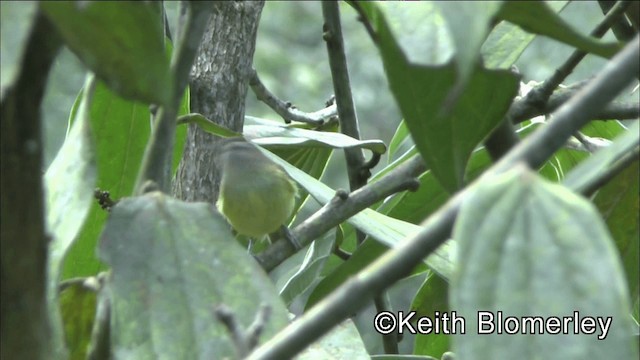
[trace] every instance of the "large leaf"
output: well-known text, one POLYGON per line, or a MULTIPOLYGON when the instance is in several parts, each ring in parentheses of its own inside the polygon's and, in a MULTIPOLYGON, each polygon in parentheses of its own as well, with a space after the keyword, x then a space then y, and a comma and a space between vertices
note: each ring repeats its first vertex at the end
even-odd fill
POLYGON ((456 70, 453 64, 442 66, 426 66, 410 63, 396 42, 382 14, 374 3, 360 3, 378 36, 378 44, 391 89, 403 115, 418 149, 438 180, 448 191, 453 192, 463 186, 464 174, 468 159, 473 150, 498 124, 507 110, 517 90, 518 84, 517 77, 508 71, 477 68, 470 77, 468 83, 457 96, 455 108, 445 111, 443 104, 456 82, 456 70))
POLYGON ((62 322, 58 305, 58 285, 62 261, 85 221, 91 204, 96 176, 95 154, 90 132, 89 115, 88 107, 91 101, 95 81, 93 77, 88 77, 86 84, 90 90, 84 93, 74 124, 56 157, 45 174, 45 186, 47 215, 46 219, 48 232, 51 236, 48 255, 47 301, 52 324, 57 355, 63 357, 65 352, 62 322))
MULTIPOLYGON (((98 175, 96 186, 103 190, 109 191, 114 200, 131 194, 150 132, 150 113, 147 106, 123 99, 109 89, 99 81, 89 110, 92 128, 95 134, 98 175)), ((95 202, 89 213, 87 221, 65 260, 63 278, 95 275, 104 267, 97 259, 95 252, 98 237, 104 226, 108 214, 95 202)), ((175 170, 182 153, 187 129, 177 129, 176 134, 173 162, 175 170)), ((188 113, 188 104, 189 94, 187 89, 179 109, 181 114, 188 113)), ((77 110, 78 101, 71 113, 72 120, 77 110)))
POLYGON ((237 321, 243 327, 249 327, 261 305, 269 306, 271 310, 270 320, 265 324, 261 339, 268 339, 288 323, 287 311, 267 276, 258 265, 234 239, 225 220, 207 203, 184 203, 157 192, 145 196, 125 199, 114 207, 102 237, 99 250, 101 258, 111 266, 111 276, 107 285, 111 295, 111 343, 113 356, 140 359, 160 357, 175 359, 206 359, 235 357, 235 351, 227 329, 214 316, 213 309, 222 303, 232 310, 237 321))
POLYGON ((2 1, 0 4, 0 71, 2 75, 0 78, 0 101, 3 100, 6 92, 17 78, 21 70, 21 65, 28 38, 37 14, 37 3, 33 1, 2 1))
POLYGON ((454 337, 454 351, 460 358, 489 359, 533 359, 602 358, 631 359, 638 357, 637 341, 633 340, 629 301, 622 270, 613 243, 598 213, 589 202, 568 191, 565 187, 549 183, 521 166, 509 172, 485 178, 474 190, 461 207, 454 229, 454 237, 459 243, 458 269, 451 286, 451 307, 465 320, 466 334, 454 337), (553 316, 570 321, 564 333, 551 333, 555 329, 542 326, 537 322, 534 330, 530 325, 513 335, 506 335, 505 322, 522 325, 524 318, 533 316, 553 327, 553 316), (589 316, 595 318, 592 334, 582 326, 589 316), (490 330, 489 317, 493 316, 493 332, 480 334, 479 330, 490 330), (606 330, 597 320, 609 323, 606 330), (528 336, 533 329, 539 336, 528 336), (516 320, 505 321, 508 316, 516 320))
POLYGON ((63 37, 66 43, 90 69, 112 89, 126 98, 163 105, 167 103, 171 95, 172 84, 169 69, 169 61, 165 55, 163 21, 158 4, 145 2, 64 2, 42 2, 41 6, 63 37))

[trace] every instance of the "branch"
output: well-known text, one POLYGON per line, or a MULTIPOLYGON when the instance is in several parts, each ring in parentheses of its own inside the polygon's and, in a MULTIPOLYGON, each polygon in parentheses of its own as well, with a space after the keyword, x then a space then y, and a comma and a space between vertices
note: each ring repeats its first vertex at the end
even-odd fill
MULTIPOLYGON (((620 17, 611 25, 611 29, 614 34, 616 38, 622 41, 627 41, 634 37, 635 32, 633 28, 629 23, 625 17, 620 17)), ((611 8, 613 7, 616 2, 615 0, 610 0, 602 1, 604 0, 599 0, 598 3, 604 14, 610 13, 611 8)), ((619 3, 624 1, 618 1, 619 3)))
POLYGON ((171 168, 175 136, 176 119, 180 102, 189 79, 189 73, 194 60, 203 34, 212 10, 212 4, 208 2, 189 2, 189 8, 185 18, 181 19, 180 26, 177 32, 177 41, 171 61, 171 69, 174 83, 171 98, 167 104, 163 104, 155 116, 155 125, 150 139, 146 147, 141 168, 135 186, 135 194, 142 194, 148 182, 154 182, 161 191, 169 194, 171 178, 171 168))
MULTIPOLYGON (((340 22, 339 3, 335 2, 322 2, 323 15, 325 20, 323 37, 327 45, 330 67, 332 75, 335 96, 340 125, 340 129, 342 133, 356 139, 361 139, 360 134, 359 127, 352 96, 346 59, 340 22)), ((362 150, 358 148, 345 148, 345 152, 351 192, 363 186, 371 175, 369 169, 364 168, 365 162, 362 150)))
MULTIPOLYGON (((401 164, 377 181, 368 184, 342 198, 337 196, 315 213, 291 231, 300 244, 304 246, 328 231, 364 209, 391 195, 404 190, 415 191, 420 184, 415 178, 424 172, 426 168, 420 156, 416 156, 401 164)), ((266 271, 270 271, 296 252, 293 246, 285 241, 278 241, 263 252, 257 255, 256 259, 266 271)))
MULTIPOLYGON (((527 96, 514 102, 507 115, 515 125, 531 119, 537 116, 546 115, 554 111, 573 97, 581 89, 589 82, 587 81, 582 81, 557 91, 550 97, 549 101, 543 104, 532 102, 527 96)), ((612 102, 592 114, 589 114, 590 120, 625 120, 638 119, 640 116, 640 103, 634 103, 612 102)))
MULTIPOLYGON (((323 38, 326 42, 335 95, 339 117, 341 133, 360 140, 360 131, 352 95, 340 21, 339 2, 322 2, 324 22, 325 20, 323 38)), ((345 148, 345 155, 351 192, 361 188, 366 184, 371 175, 370 169, 381 159, 375 156, 369 162, 365 162, 362 150, 358 148, 345 148)), ((398 354, 397 336, 396 332, 382 336, 385 354, 398 354)), ((391 311, 391 305, 387 294, 380 294, 375 297, 374 302, 377 312, 391 311)), ((356 230, 356 238, 358 246, 363 243, 366 236, 361 230, 356 230)))
POLYGON ((337 109, 335 105, 329 105, 325 108, 312 113, 306 113, 301 111, 296 108, 289 102, 285 102, 279 99, 264 86, 257 74, 256 70, 252 69, 249 81, 249 85, 259 100, 263 102, 282 117, 286 123, 294 121, 316 125, 321 125, 326 121, 333 117, 337 116, 337 109))
MULTIPOLYGON (((526 98, 533 103, 541 104, 546 103, 553 92, 572 71, 587 54, 586 52, 576 49, 566 62, 559 67, 551 77, 542 84, 542 86, 528 93, 526 98)), ((623 15, 625 9, 629 6, 629 2, 619 1, 590 34, 594 37, 599 39, 606 33, 613 23, 623 15)))
POLYGON ((309 311, 251 354, 249 359, 272 359, 291 358, 311 343, 326 333, 334 326, 364 305, 364 299, 370 299, 411 272, 411 270, 449 238, 459 207, 478 183, 487 177, 506 171, 522 162, 533 168, 538 168, 556 151, 563 146, 569 137, 589 121, 588 113, 596 111, 612 100, 621 91, 638 75, 640 67, 640 42, 637 35, 622 51, 613 58, 589 85, 552 115, 552 120, 514 148, 483 175, 464 190, 453 196, 444 206, 422 223, 423 228, 421 232, 392 249, 358 274, 350 279, 309 311))
MULTIPOLYGON (((573 70, 588 53, 580 50, 576 50, 563 65, 558 68, 553 75, 540 86, 529 92, 524 99, 525 103, 529 103, 535 106, 542 107, 548 103, 549 98, 554 91, 561 83, 573 70)), ((494 130, 485 143, 485 147, 494 161, 500 158, 505 154, 520 141, 513 127, 513 119, 507 114, 498 128, 494 130)), ((591 33, 592 37, 601 38, 611 26, 611 24, 622 16, 629 4, 624 2, 618 2, 614 7, 596 27, 591 33)))

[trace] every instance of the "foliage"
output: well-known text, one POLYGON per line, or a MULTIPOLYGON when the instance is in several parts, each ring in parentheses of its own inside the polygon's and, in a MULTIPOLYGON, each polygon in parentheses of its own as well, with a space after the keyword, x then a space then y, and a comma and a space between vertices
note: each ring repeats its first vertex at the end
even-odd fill
MULTIPOLYGON (((533 170, 520 165, 501 173, 492 172, 492 155, 483 145, 511 114, 514 103, 526 100, 520 75, 511 69, 527 46, 542 37, 610 60, 627 44, 600 40, 568 24, 559 14, 562 4, 500 2, 484 3, 394 3, 352 2, 341 6, 342 13, 360 16, 371 52, 382 63, 389 89, 375 88, 394 100, 403 118, 388 120, 396 130, 387 147, 381 139, 362 140, 341 134, 332 120, 320 126, 297 123, 284 125, 269 119, 246 116, 243 136, 264 148, 265 155, 281 165, 302 188, 298 209, 313 202, 325 207, 340 201, 335 190, 320 181, 334 152, 356 148, 372 157, 387 156, 368 181, 372 187, 393 181, 390 175, 421 158, 421 169, 411 176, 419 186, 406 186, 389 194, 369 193, 370 203, 362 210, 346 210, 334 225, 311 236, 299 229, 306 246, 298 253, 266 266, 270 279, 234 238, 223 218, 207 204, 183 202, 156 191, 134 197, 134 185, 153 135, 148 121, 159 121, 148 105, 171 106, 175 75, 172 60, 180 54, 179 39, 175 51, 162 32, 164 21, 159 3, 40 3, 40 8, 91 73, 70 110, 68 136, 45 175, 48 229, 50 233, 48 299, 57 353, 80 359, 96 349, 103 328, 110 329, 109 351, 116 358, 226 358, 242 355, 233 328, 216 319, 215 305, 229 305, 241 329, 249 329, 261 303, 272 309, 260 337, 262 345, 287 326, 289 311, 297 315, 316 311, 342 291, 358 285, 357 280, 370 275, 407 243, 416 242, 428 223, 459 197, 463 198, 452 234, 403 276, 415 286, 401 296, 393 290, 402 284, 389 282, 392 309, 436 319, 439 314, 457 312, 466 319, 467 336, 442 333, 408 335, 400 344, 400 352, 420 359, 446 358, 451 350, 461 358, 487 359, 532 358, 637 358, 637 318, 639 311, 638 124, 626 125, 612 118, 598 118, 580 129, 580 135, 533 170), (613 317, 606 341, 597 340, 597 334, 528 336, 520 335, 476 336, 477 311, 504 312, 506 316, 573 317, 613 317), (94 187, 109 191, 114 198, 123 198, 109 214, 90 201, 94 187), (59 293, 59 283, 81 277, 91 279, 104 269, 110 271, 92 291, 72 284, 59 293), (111 313, 105 319, 99 317, 101 301, 108 301, 111 313), (595 155, 584 149, 599 139, 595 155), (358 232, 367 238, 359 244, 358 232)), ((381 336, 373 330, 371 313, 361 312, 309 346, 300 358, 401 358, 383 354, 381 336)), ((170 148, 173 170, 180 159, 188 122, 220 137, 236 135, 189 109, 189 89, 178 98, 175 146, 170 148)), ((15 49, 8 58, 3 35, 2 98, 19 70, 26 39, 24 27, 16 25, 15 49)), ((542 116, 515 124, 514 137, 527 142, 546 126, 542 116)), ((3 4, 3 34, 8 10, 30 23, 36 15, 32 8, 19 9, 3 4)), ((363 310, 377 294, 371 294, 349 309, 363 310)), ((315 215, 309 219, 294 218, 291 223, 312 227, 315 215)), ((279 79, 266 67, 267 84, 279 79)), ((322 104, 315 93, 305 104, 322 104)), ((258 350, 268 355, 270 342, 258 350)), ((326 67, 309 76, 331 72, 326 67)), ((278 247, 278 242, 256 258, 278 247)), ((367 111, 377 112, 375 101, 367 111)), ((320 19, 319 12, 305 16, 320 19)))

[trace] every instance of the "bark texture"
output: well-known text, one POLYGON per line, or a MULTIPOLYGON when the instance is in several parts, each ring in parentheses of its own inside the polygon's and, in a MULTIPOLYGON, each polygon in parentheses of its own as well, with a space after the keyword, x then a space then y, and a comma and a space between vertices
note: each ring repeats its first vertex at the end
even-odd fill
MULTIPOLYGON (((215 122, 235 131, 241 131, 244 121, 245 101, 252 64, 259 19, 264 4, 263 0, 246 2, 226 1, 215 3, 213 13, 199 49, 191 74, 190 86, 191 96, 191 111, 200 113, 215 122)), ((219 183, 219 177, 214 161, 214 157, 219 139, 203 131, 195 125, 189 125, 183 156, 173 183, 173 192, 176 197, 188 201, 204 201, 213 203, 217 198, 219 183)))

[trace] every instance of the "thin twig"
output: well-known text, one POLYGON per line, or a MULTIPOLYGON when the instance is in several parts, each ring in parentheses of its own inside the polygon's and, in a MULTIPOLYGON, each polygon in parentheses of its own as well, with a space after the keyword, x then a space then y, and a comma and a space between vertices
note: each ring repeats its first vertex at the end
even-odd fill
POLYGON ((255 69, 252 69, 249 81, 249 85, 259 100, 263 102, 282 117, 287 124, 294 121, 316 125, 321 125, 333 117, 337 116, 337 109, 335 105, 331 104, 320 110, 312 113, 306 113, 301 111, 294 107, 291 103, 282 101, 267 89, 260 79, 255 69))
POLYGON ((267 305, 261 304, 253 322, 246 330, 242 327, 232 309, 222 303, 214 309, 214 313, 217 319, 225 326, 231 337, 235 347, 238 358, 245 358, 253 349, 258 343, 261 334, 271 314, 271 308, 267 305))
MULTIPOLYGON (((325 23, 323 37, 327 46, 337 108, 340 124, 340 129, 342 133, 356 139, 360 139, 360 131, 352 95, 340 21, 339 4, 335 2, 322 2, 322 9, 325 23)), ((371 172, 364 168, 365 160, 361 148, 345 148, 345 155, 351 192, 365 185, 371 172)))

